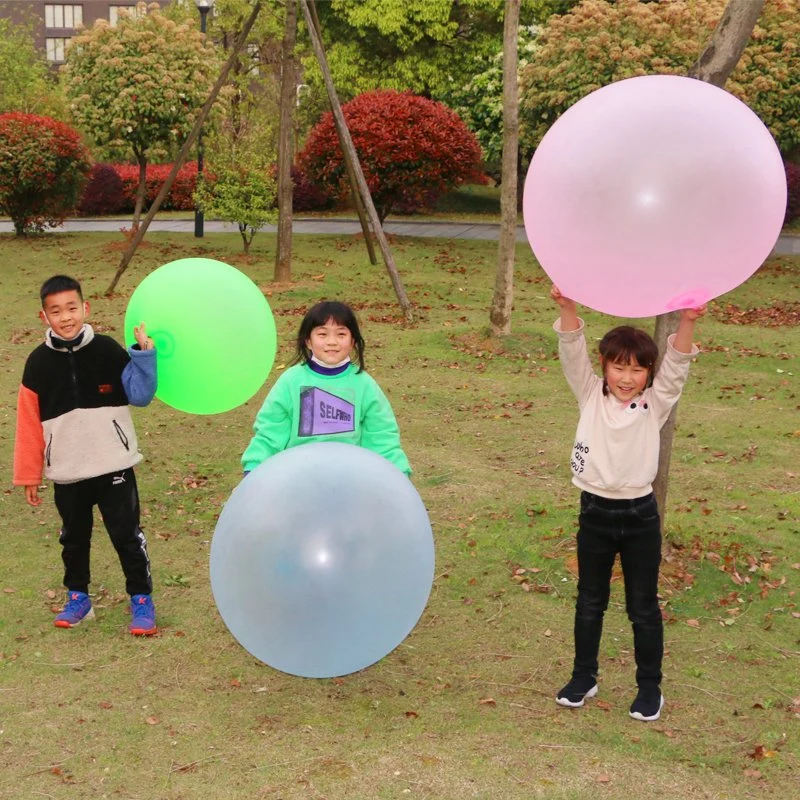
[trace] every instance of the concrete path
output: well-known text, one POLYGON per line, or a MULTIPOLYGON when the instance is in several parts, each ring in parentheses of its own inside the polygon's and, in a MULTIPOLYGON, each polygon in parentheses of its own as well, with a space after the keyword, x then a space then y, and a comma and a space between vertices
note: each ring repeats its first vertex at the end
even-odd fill
MULTIPOLYGON (((497 240, 499 235, 499 225, 491 223, 479 223, 436 221, 389 221, 384 224, 384 232, 397 236, 430 237, 452 239, 497 240)), ((353 235, 362 232, 358 219, 303 218, 294 218, 293 231, 299 234, 353 235)), ((58 228, 48 229, 53 232, 104 231, 116 232, 129 225, 130 221, 99 219, 70 219, 58 228)), ((148 233, 165 231, 194 234, 194 218, 156 220, 149 225, 148 233)), ((779 237, 773 254, 800 255, 800 235, 788 235, 779 237)), ((236 225, 208 219, 204 225, 204 234, 224 233, 239 233, 236 225)), ((12 223, 0 220, 0 233, 14 232, 12 223)), ((517 241, 526 241, 524 228, 521 224, 517 229, 517 241)), ((276 232, 276 226, 268 225, 261 228, 265 232, 276 232)))

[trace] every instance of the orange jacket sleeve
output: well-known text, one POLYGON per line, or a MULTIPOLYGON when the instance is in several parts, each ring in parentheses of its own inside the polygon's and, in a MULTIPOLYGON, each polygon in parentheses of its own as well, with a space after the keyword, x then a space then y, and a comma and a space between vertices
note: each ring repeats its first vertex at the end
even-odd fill
POLYGON ((41 422, 38 395, 21 384, 18 394, 18 398, 13 473, 13 484, 19 486, 36 485, 41 482, 44 458, 44 436, 41 422))

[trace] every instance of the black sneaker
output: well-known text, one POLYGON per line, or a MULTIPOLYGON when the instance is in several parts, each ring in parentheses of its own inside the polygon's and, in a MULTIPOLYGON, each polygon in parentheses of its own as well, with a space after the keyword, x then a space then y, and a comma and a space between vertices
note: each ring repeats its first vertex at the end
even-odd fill
POLYGON ((598 691, 598 685, 594 676, 579 677, 573 677, 568 684, 559 691, 556 698, 556 702, 563 706, 575 708, 584 706, 584 699, 594 697, 598 691))
POLYGON ((630 708, 630 716, 635 719, 646 722, 655 721, 659 719, 661 711, 664 705, 664 699, 659 687, 640 687, 638 691, 637 696, 630 708))

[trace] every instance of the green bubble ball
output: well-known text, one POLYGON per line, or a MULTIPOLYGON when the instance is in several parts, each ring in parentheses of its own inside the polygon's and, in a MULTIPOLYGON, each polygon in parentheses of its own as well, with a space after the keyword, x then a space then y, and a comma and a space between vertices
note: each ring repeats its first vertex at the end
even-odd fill
POLYGON ((155 396, 171 407, 191 414, 215 414, 230 410, 249 400, 263 385, 273 364, 276 351, 276 327, 270 307, 262 292, 247 275, 226 263, 206 258, 184 258, 165 264, 146 277, 134 291, 127 306, 124 327, 126 344, 135 344, 133 328, 143 322, 157 349, 158 388, 155 396))

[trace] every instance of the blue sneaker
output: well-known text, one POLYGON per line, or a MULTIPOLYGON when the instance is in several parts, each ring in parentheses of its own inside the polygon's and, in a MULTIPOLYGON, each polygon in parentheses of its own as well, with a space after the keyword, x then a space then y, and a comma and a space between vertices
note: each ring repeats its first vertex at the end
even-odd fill
POLYGON ((147 594, 139 594, 131 596, 131 611, 132 619, 129 628, 131 634, 141 636, 147 636, 155 634, 157 630, 155 614, 155 608, 151 596, 147 594))
POLYGON ((90 597, 85 593, 77 591, 69 591, 67 600, 63 608, 56 617, 54 623, 55 627, 70 628, 79 625, 82 621, 94 619, 94 613, 90 597))

